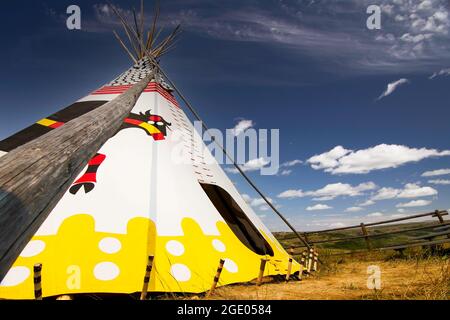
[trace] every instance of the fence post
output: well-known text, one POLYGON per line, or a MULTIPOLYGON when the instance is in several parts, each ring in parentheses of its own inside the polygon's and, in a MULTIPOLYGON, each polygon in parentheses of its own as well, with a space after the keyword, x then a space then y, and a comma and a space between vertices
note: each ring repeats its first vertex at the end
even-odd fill
POLYGON ((313 253, 314 257, 314 258, 312 270, 315 272, 318 270, 318 253, 315 249, 313 253))
POLYGON ((146 267, 146 271, 144 281, 143 288, 141 293, 140 300, 146 300, 147 298, 148 288, 150 280, 150 277, 153 266, 154 256, 149 256, 148 258, 148 262, 146 267))
POLYGON ((210 297, 216 288, 220 278, 223 269, 224 263, 225 265, 225 261, 224 259, 220 259, 219 265, 215 276, 214 279, 212 286, 210 290, 206 296, 207 298, 210 297))
POLYGON ((369 251, 373 250, 372 249, 372 247, 370 241, 368 232, 364 224, 365 223, 362 223, 360 224, 362 232, 365 237, 366 244, 369 251))
POLYGON ((42 300, 42 287, 41 280, 42 264, 38 263, 39 264, 35 264, 33 268, 34 274, 33 278, 34 282, 34 290, 35 300, 42 300))
POLYGON ((259 286, 261 286, 264 274, 265 268, 267 261, 267 259, 266 258, 262 258, 261 261, 259 274, 257 282, 258 287, 259 286))
MULTIPOLYGON (((440 211, 438 210, 436 210, 434 215, 433 216, 433 217, 437 217, 439 221, 440 224, 445 224, 445 221, 440 211)), ((450 235, 446 235, 448 236, 446 237, 450 239, 450 235)))
POLYGON ((292 270, 292 266, 293 260, 292 255, 291 257, 289 257, 288 267, 287 268, 286 281, 287 283, 290 279, 291 272, 292 270))
POLYGON ((435 214, 433 216, 438 218, 438 219, 440 223, 440 224, 444 224, 445 222, 439 210, 435 210, 435 214))
POLYGON ((300 282, 302 279, 303 273, 306 269, 306 252, 304 251, 303 250, 300 262, 299 280, 300 282))
POLYGON ((311 273, 313 261, 313 253, 314 249, 312 248, 311 248, 309 250, 307 266, 307 275, 309 276, 311 273))

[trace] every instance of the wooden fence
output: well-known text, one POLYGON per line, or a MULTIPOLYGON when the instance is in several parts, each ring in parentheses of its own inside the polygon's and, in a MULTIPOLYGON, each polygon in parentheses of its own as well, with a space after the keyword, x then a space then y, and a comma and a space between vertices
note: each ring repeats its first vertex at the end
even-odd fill
MULTIPOLYGON (((450 242, 450 220, 445 221, 444 217, 449 215, 448 211, 443 210, 435 210, 437 211, 393 219, 369 223, 361 223, 358 225, 301 233, 311 246, 318 246, 328 243, 333 243, 357 240, 364 240, 366 249, 358 251, 387 250, 402 250, 406 248, 417 246, 435 246, 450 242), (413 233, 419 231, 423 231, 427 234, 417 237, 411 237, 407 243, 397 243, 392 245, 381 247, 376 247, 372 240, 385 238, 394 235, 413 233), (344 237, 340 237, 312 240, 318 236, 326 236, 331 233, 342 231, 349 231, 352 230, 359 231, 359 235, 344 237), (414 220, 427 217, 436 218, 435 222, 431 221, 423 221, 429 224, 413 227, 406 224, 403 225, 395 223, 414 220), (374 232, 373 227, 385 226, 393 223, 399 230, 384 232, 374 232)), ((279 237, 279 239, 282 243, 295 238, 294 236, 279 237)), ((301 248, 306 247, 303 245, 291 245, 290 248, 301 248)))

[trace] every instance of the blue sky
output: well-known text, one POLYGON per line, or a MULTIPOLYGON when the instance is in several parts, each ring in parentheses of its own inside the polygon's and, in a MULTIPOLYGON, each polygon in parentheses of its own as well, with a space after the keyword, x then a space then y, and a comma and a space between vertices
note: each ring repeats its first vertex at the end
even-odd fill
MULTIPOLYGON (((444 169, 450 169, 450 124, 450 75, 450 8, 447 0, 406 0, 286 1, 235 1, 165 0, 162 5, 162 24, 168 29, 180 23, 184 31, 175 51, 163 59, 162 64, 172 78, 196 107, 209 126, 221 129, 232 128, 244 119, 257 129, 280 128, 280 161, 303 161, 291 167, 284 167, 286 175, 262 176, 256 171, 248 172, 297 228, 310 230, 377 220, 450 207, 450 175, 444 169), (371 31, 366 28, 366 9, 369 4, 379 4, 382 9, 382 29, 371 31), (429 77, 442 70, 435 78, 429 77)), ((120 28, 101 1, 58 1, 7 2, 0 13, 2 46, 0 57, 1 82, 0 139, 68 105, 111 79, 129 67, 130 62, 114 39, 111 30, 120 28), (82 31, 70 31, 65 27, 66 7, 77 3, 82 9, 82 31)), ((229 174, 272 230, 283 229, 283 223, 262 205, 258 198, 238 175, 229 174)), ((130 1, 112 1, 125 10, 131 7, 130 1)), ((152 5, 147 5, 149 15, 152 5)))

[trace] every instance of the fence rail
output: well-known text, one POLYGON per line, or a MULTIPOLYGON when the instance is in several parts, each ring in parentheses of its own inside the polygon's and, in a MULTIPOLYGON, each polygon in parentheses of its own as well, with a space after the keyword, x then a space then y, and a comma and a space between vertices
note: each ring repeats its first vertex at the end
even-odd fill
MULTIPOLYGON (((409 220, 430 216, 434 217, 438 217, 440 221, 439 216, 444 216, 448 215, 448 212, 444 210, 436 210, 436 211, 428 213, 413 215, 406 217, 399 218, 381 221, 370 223, 366 223, 365 226, 367 227, 380 225, 409 220)), ((355 225, 353 226, 338 228, 323 230, 318 231, 306 232, 307 235, 325 233, 335 231, 347 230, 352 229, 358 228, 361 226, 359 225, 355 225)))
MULTIPOLYGON (((435 210, 437 211, 427 213, 414 215, 400 218, 381 221, 370 223, 362 223, 359 225, 308 232, 304 232, 303 235, 311 245, 339 242, 354 240, 364 239, 368 250, 378 249, 382 250, 397 249, 400 247, 405 247, 418 246, 426 244, 433 245, 435 242, 440 244, 443 243, 450 242, 450 236, 447 236, 447 239, 439 240, 432 240, 435 238, 449 233, 430 233, 430 241, 426 242, 422 240, 420 242, 413 242, 401 244, 396 244, 381 248, 374 248, 371 239, 385 237, 398 234, 404 234, 419 231, 423 231, 440 228, 440 230, 444 230, 450 226, 450 221, 445 221, 443 217, 449 215, 448 211, 442 210, 435 210), (413 228, 407 228, 388 232, 376 233, 371 233, 370 227, 378 226, 416 219, 425 217, 432 217, 438 219, 437 223, 413 228), (361 229, 361 235, 353 236, 312 241, 308 239, 312 235, 321 235, 332 232, 341 231, 352 230, 355 229, 361 229)), ((282 242, 288 240, 294 239, 295 237, 288 236, 278 239, 282 242)), ((306 247, 303 245, 294 245, 290 248, 299 248, 306 247)), ((419 239, 410 239, 414 241, 419 239)))

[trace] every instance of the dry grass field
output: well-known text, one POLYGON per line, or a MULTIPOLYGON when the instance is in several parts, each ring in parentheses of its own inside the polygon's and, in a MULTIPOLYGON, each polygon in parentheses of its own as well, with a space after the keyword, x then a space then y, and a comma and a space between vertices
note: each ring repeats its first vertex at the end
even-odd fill
POLYGON ((365 300, 369 299, 382 300, 448 300, 450 296, 450 264, 447 256, 424 257, 419 254, 411 255, 407 257, 400 257, 393 254, 378 254, 374 253, 362 256, 333 258, 322 257, 324 262, 319 271, 302 281, 293 280, 288 283, 274 279, 259 287, 252 284, 230 286, 217 289, 211 299, 288 300, 365 300), (378 266, 381 270, 381 290, 370 290, 367 286, 368 275, 367 270, 368 266, 378 266))

